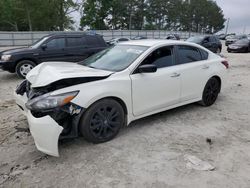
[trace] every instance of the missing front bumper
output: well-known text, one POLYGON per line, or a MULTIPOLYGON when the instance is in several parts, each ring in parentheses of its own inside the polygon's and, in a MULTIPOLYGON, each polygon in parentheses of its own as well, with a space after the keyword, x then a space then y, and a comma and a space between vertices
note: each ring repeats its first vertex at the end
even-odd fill
POLYGON ((16 100, 17 105, 21 108, 23 113, 27 118, 32 136, 33 136, 35 144, 38 150, 49 155, 59 157, 58 144, 58 140, 66 138, 74 138, 78 136, 78 126, 81 116, 84 111, 83 108, 78 106, 74 104, 69 104, 69 105, 50 113, 42 113, 37 114, 27 109, 25 105, 28 100, 26 93, 23 93, 23 95, 17 94, 16 91, 14 95, 16 100))
POLYGON ((38 150, 50 155, 58 157, 59 156, 58 147, 58 143, 59 137, 63 129, 64 128, 57 124, 55 120, 54 120, 49 116, 48 115, 40 118, 36 118, 32 115, 30 111, 28 111, 27 116, 28 121, 31 133, 34 139, 35 143, 36 146, 38 150))
POLYGON ((48 115, 43 117, 38 118, 34 117, 30 111, 26 108, 25 104, 28 100, 26 94, 22 95, 16 94, 17 93, 14 94, 16 101, 16 102, 20 108, 21 108, 24 115, 26 115, 29 125, 30 131, 34 139, 35 144, 38 150, 49 155, 55 156, 57 157, 59 156, 58 147, 58 143, 59 137, 62 131, 63 131, 63 127, 59 125, 56 121, 49 116, 48 115))

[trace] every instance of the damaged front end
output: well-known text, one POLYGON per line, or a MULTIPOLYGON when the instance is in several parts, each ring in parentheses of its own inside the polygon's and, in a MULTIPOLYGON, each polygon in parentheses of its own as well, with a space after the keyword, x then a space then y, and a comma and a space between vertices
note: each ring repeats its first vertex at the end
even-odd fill
POLYGON ((32 88, 30 83, 26 80, 20 84, 16 90, 15 94, 16 102, 26 115, 29 123, 31 133, 34 138, 37 149, 43 152, 53 156, 59 156, 58 147, 58 139, 78 137, 78 125, 84 109, 76 104, 71 102, 72 99, 77 96, 78 92, 79 91, 75 91, 58 95, 52 95, 52 92, 63 87, 68 86, 68 84, 56 84, 55 83, 56 87, 51 84, 47 86, 36 88, 32 88))

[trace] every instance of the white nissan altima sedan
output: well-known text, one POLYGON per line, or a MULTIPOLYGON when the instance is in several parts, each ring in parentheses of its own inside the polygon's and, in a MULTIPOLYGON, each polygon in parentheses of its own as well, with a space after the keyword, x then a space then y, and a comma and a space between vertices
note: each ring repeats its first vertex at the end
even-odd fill
POLYGON ((100 143, 108 141, 112 139, 116 136, 123 125, 128 125, 131 121, 163 111, 173 108, 191 103, 198 102, 204 106, 210 106, 215 102, 221 89, 228 64, 226 60, 219 56, 196 44, 178 41, 154 40, 141 40, 137 41, 129 41, 113 46, 90 57, 84 61, 79 63, 55 62, 47 62, 39 65, 29 72, 25 80, 17 88, 15 94, 16 101, 19 106, 27 117, 31 133, 34 139, 37 149, 50 155, 59 156, 58 149, 58 140, 69 137, 83 136, 87 141, 95 143, 100 143))

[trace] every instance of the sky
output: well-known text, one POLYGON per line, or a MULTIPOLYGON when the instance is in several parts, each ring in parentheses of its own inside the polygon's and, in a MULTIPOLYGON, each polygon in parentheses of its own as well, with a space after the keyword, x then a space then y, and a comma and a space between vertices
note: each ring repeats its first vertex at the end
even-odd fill
MULTIPOLYGON (((216 0, 217 3, 222 9, 226 19, 230 19, 229 23, 228 32, 229 33, 238 33, 243 34, 241 33, 245 32, 245 34, 250 34, 250 0, 216 0)), ((75 12, 72 16, 75 19, 76 23, 75 25, 79 26, 80 14, 75 12)), ((225 32, 225 29, 219 32, 221 33, 225 32)))
MULTIPOLYGON (((222 9, 226 19, 230 18, 228 30, 228 33, 234 32, 239 33, 243 33, 245 30, 245 34, 249 34, 250 32, 250 0, 216 0, 217 3, 222 9)), ((221 32, 225 32, 225 28, 224 30, 221 32)))

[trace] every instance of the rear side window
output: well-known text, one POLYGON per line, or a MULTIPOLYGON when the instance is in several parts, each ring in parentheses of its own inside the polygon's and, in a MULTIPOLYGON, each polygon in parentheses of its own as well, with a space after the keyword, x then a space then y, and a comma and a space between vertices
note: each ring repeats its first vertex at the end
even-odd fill
POLYGON ((88 46, 93 47, 98 47, 103 46, 100 42, 99 40, 100 39, 94 36, 86 36, 86 42, 88 46))
POLYGON ((202 56, 202 60, 207 60, 208 58, 208 52, 207 52, 204 50, 200 49, 201 54, 202 56))
POLYGON ((86 45, 86 42, 84 38, 82 37, 71 37, 67 38, 67 46, 70 47, 75 47, 82 46, 86 45))
POLYGON ((65 47, 65 38, 55 38, 57 39, 53 39, 48 42, 47 43, 47 48, 50 49, 61 49, 65 47))
POLYGON ((153 64, 157 66, 157 68, 162 68, 166 67, 171 66, 174 64, 173 59, 173 47, 162 47, 154 51, 150 54, 148 56, 142 63, 143 64, 153 64))
POLYGON ((195 47, 190 46, 186 46, 184 45, 182 46, 178 46, 178 56, 179 64, 183 64, 199 61, 203 60, 203 58, 202 57, 199 49, 195 47))

